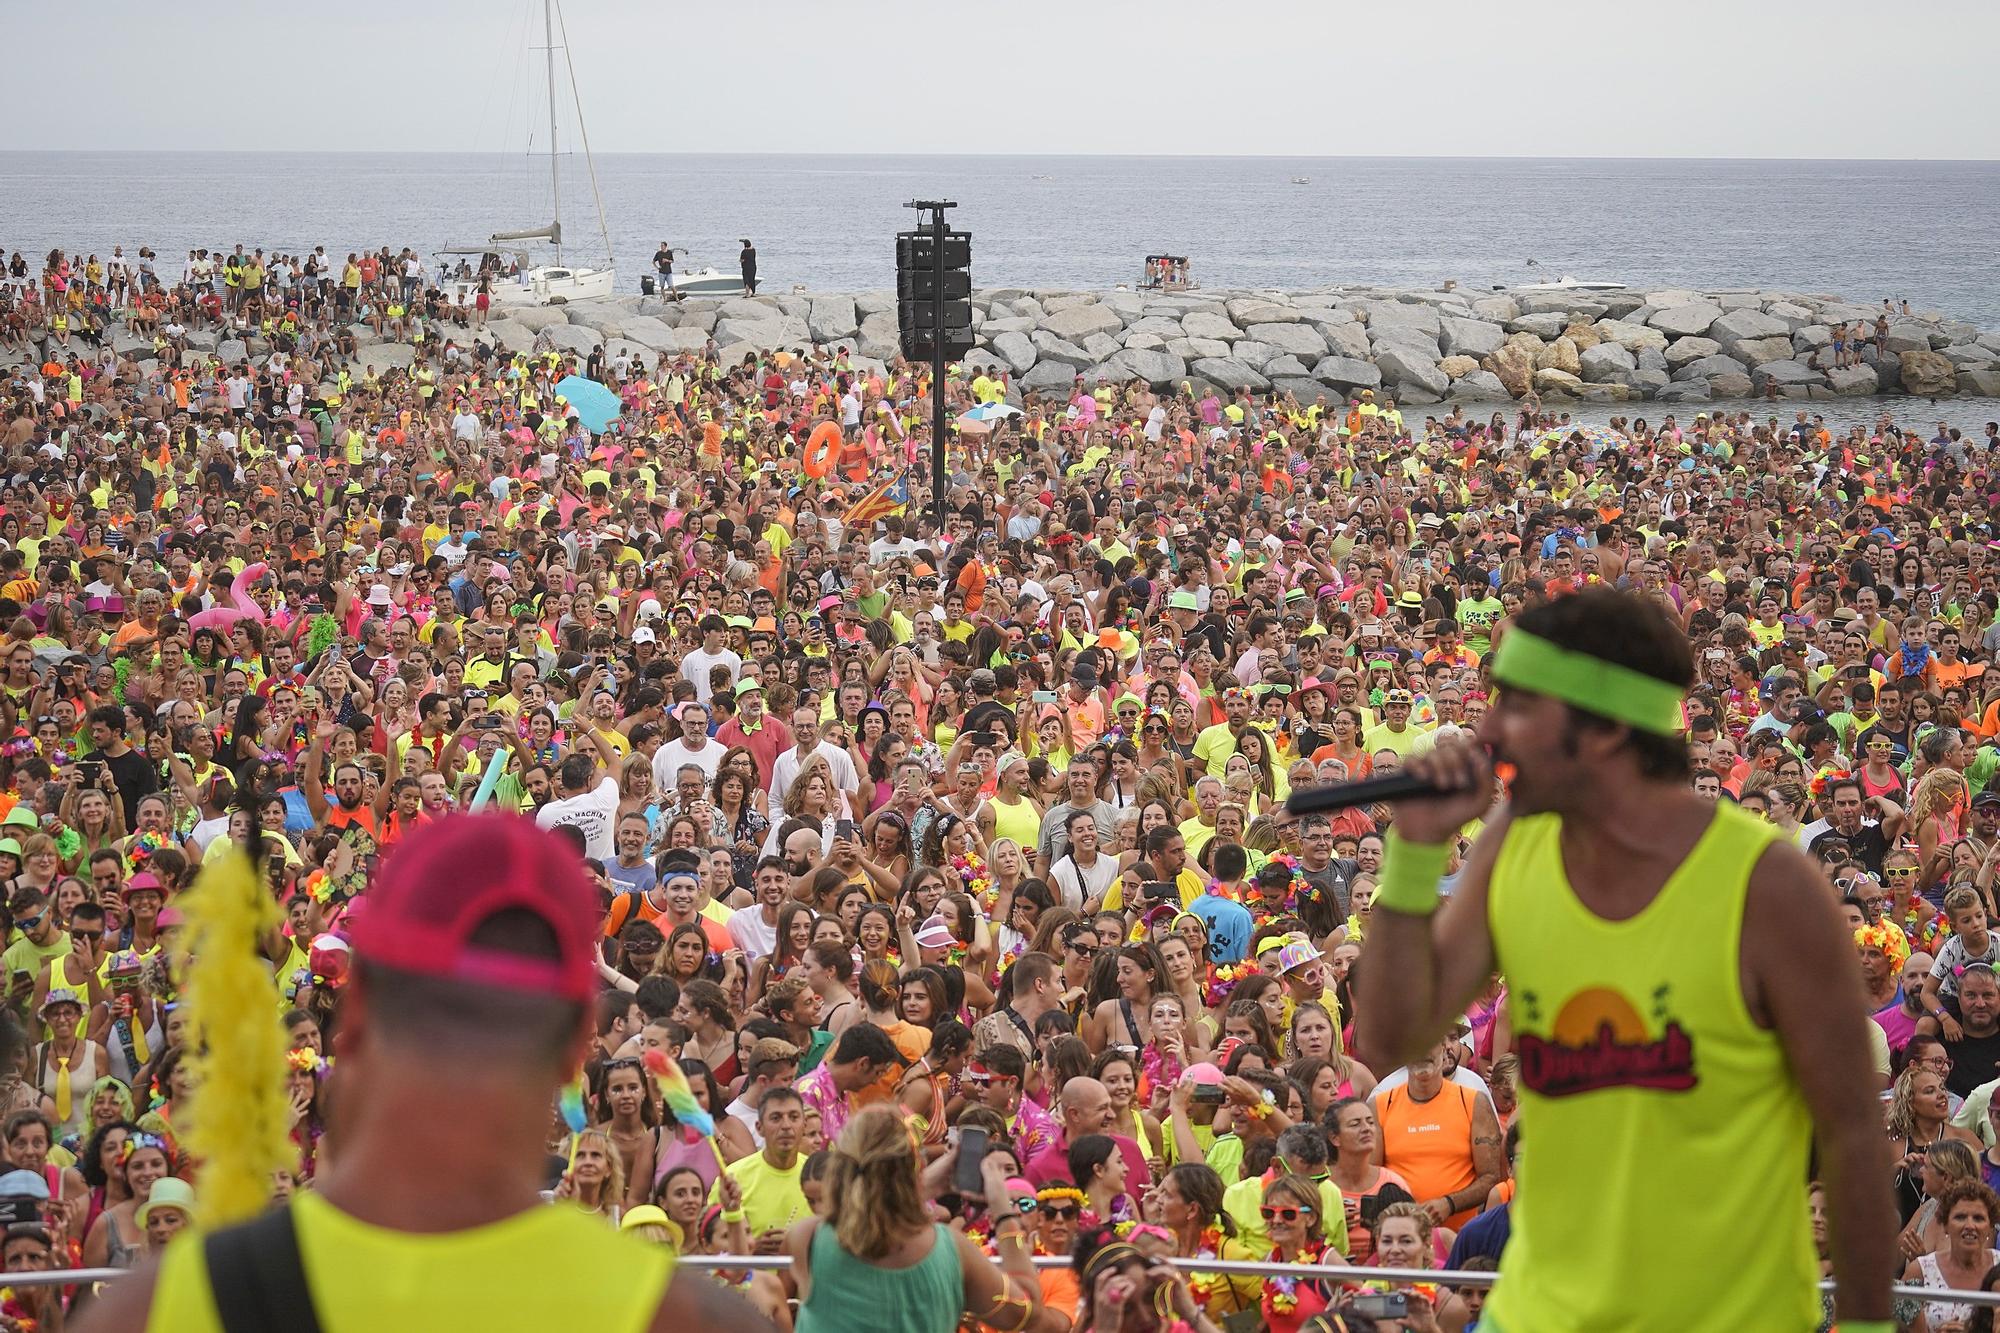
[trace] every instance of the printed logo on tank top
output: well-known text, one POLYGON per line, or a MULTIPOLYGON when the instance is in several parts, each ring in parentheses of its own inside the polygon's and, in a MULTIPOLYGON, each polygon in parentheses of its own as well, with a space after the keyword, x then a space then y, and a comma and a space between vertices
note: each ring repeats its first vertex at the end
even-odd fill
MULTIPOLYGON (((1693 1039, 1666 1008, 1670 987, 1662 985, 1653 992, 1653 1016, 1649 1023, 1621 992, 1599 986, 1580 990, 1563 1002, 1546 1036, 1524 1030, 1517 1035, 1521 1083, 1542 1096, 1559 1097, 1624 1086, 1672 1092, 1689 1091, 1697 1084, 1693 1039)), ((1542 1027, 1540 997, 1525 991, 1520 996, 1523 1014, 1531 1026, 1542 1027)))

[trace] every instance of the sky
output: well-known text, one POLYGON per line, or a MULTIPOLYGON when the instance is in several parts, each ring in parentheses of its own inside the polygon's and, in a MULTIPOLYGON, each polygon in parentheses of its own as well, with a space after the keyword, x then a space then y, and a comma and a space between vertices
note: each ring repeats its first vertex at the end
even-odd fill
MULTIPOLYGON (((1341 0, 1017 0, 998 5, 938 0, 740 0, 730 4, 637 0, 567 0, 568 41, 595 152, 1116 154, 1993 159, 2000 156, 1989 56, 2000 42, 2000 7, 1989 0, 1817 0, 1680 0, 1668 6, 1617 0, 1415 0, 1378 4, 1341 0)), ((0 0, 0 24, 16 54, 0 92, 10 147, 60 150, 511 151, 542 144, 541 0, 345 0, 337 5, 245 0, 78 0, 58 5, 0 0)), ((576 122, 562 75, 563 125, 576 122)))

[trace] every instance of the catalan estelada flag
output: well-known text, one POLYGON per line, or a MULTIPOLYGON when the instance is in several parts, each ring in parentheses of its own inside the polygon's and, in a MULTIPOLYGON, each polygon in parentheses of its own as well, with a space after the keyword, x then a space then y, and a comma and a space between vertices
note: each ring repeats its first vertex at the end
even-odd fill
POLYGON ((872 523, 889 516, 903 514, 908 502, 908 489, 904 476, 898 473, 855 502, 848 510, 844 520, 849 527, 865 523, 872 523))

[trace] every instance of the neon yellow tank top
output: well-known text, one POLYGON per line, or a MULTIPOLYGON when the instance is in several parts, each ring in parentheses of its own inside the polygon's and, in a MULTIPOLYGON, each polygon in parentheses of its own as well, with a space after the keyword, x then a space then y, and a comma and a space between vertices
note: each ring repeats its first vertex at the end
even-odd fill
POLYGON ((1041 820, 1030 803, 1024 798, 1011 804, 995 799, 988 801, 994 813, 994 829, 996 837, 1010 838, 1025 851, 1032 852, 1038 843, 1041 820))
POLYGON ((1811 1119, 1776 1035, 1755 1025, 1741 992, 1738 948, 1749 875, 1776 830, 1724 804, 1687 858, 1639 916, 1617 923, 1584 908, 1569 885, 1561 856, 1558 815, 1527 816, 1510 827, 1492 873, 1488 916, 1519 1052, 1521 1146, 1505 1273, 1481 1321, 1507 1333, 1583 1330, 1811 1330, 1821 1321, 1806 1196, 1811 1119))
MULTIPOLYGON (((595 1333, 640 1333, 650 1324, 672 1274, 672 1257, 666 1249, 611 1230, 602 1220, 566 1206, 539 1206, 488 1226, 438 1235, 413 1235, 376 1228, 340 1211, 315 1193, 302 1192, 292 1202, 305 1271, 325 1333, 367 1333, 387 1329, 478 1329, 485 1333, 540 1333, 563 1328, 589 1328, 595 1333)), ((153 1333, 221 1333, 199 1237, 191 1233, 169 1245, 161 1267, 147 1327, 153 1333)))

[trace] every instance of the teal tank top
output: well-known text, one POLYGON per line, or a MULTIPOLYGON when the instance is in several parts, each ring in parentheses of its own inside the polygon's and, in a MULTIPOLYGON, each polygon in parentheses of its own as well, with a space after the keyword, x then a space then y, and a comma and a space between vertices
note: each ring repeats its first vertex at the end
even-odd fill
POLYGON ((864 1329, 872 1333, 929 1333, 957 1328, 964 1301, 960 1256, 951 1230, 943 1224, 933 1224, 934 1241, 930 1253, 913 1265, 901 1269, 882 1268, 852 1256, 840 1246, 831 1225, 823 1223, 815 1229, 809 1250, 811 1278, 810 1298, 800 1307, 796 1333, 849 1333, 864 1329))

